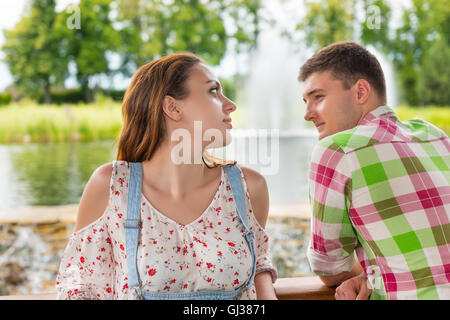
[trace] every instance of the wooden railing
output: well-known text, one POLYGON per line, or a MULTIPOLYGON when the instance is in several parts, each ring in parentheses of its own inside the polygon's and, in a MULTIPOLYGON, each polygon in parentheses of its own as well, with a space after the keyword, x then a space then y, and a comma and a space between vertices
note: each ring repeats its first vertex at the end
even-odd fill
MULTIPOLYGON (((335 290, 324 285, 318 277, 295 277, 291 278, 279 278, 274 285, 278 299, 283 300, 333 300, 334 298, 335 290)), ((49 293, 45 293, 26 295, 20 295, 0 296, 0 300, 54 300, 56 297, 56 293, 51 292, 49 293)))

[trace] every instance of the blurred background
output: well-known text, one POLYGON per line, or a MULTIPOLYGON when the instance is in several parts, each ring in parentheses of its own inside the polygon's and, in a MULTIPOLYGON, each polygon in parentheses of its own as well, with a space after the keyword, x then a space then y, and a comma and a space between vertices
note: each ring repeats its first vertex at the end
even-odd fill
POLYGON ((305 252, 309 237, 307 174, 311 150, 317 141, 316 131, 303 118, 305 107, 301 97, 302 85, 297 79, 300 66, 317 50, 336 41, 353 40, 365 45, 381 62, 387 81, 388 105, 394 108, 402 120, 420 117, 450 133, 450 0, 316 0, 72 0, 1 0, 0 6, 0 295, 23 294, 52 290, 61 254, 73 229, 77 205, 85 185, 94 169, 115 158, 115 140, 121 128, 121 102, 132 75, 140 65, 173 52, 188 51, 201 56, 212 68, 220 80, 228 97, 236 102, 238 109, 233 115, 233 143, 222 152, 241 163, 260 171, 267 177, 271 206, 267 229, 272 242, 272 257, 281 277, 311 275, 305 252), (251 156, 255 146, 264 152, 251 156), (270 165, 276 170, 264 171, 270 165))

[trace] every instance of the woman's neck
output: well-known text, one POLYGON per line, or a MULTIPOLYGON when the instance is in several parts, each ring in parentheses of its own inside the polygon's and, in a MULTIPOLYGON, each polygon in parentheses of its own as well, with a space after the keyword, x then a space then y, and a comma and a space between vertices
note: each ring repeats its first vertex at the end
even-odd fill
POLYGON ((144 183, 148 183, 154 188, 163 193, 168 194, 175 199, 182 200, 186 194, 206 184, 211 178, 211 169, 208 169, 204 163, 195 163, 192 161, 189 163, 179 163, 178 159, 173 159, 173 151, 176 144, 166 143, 162 143, 157 149, 150 160, 143 163, 143 175, 144 183))

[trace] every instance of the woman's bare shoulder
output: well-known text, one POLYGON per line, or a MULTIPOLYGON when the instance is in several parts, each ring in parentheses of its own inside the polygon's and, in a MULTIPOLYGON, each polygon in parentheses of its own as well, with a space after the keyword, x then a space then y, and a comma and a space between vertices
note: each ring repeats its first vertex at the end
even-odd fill
POLYGON ((249 194, 253 210, 254 215, 258 222, 262 227, 265 227, 268 215, 269 207, 269 197, 267 185, 265 178, 262 174, 252 169, 245 167, 240 166, 242 172, 247 185, 247 190, 249 194))
POLYGON ((86 185, 82 195, 78 209, 75 231, 79 230, 100 218, 108 206, 109 199, 110 179, 111 181, 113 163, 111 162, 100 166, 94 171, 86 185))

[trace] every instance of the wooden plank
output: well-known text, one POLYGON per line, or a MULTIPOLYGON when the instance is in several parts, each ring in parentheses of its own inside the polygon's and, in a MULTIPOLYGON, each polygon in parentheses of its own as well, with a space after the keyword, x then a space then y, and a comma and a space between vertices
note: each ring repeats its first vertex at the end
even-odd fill
POLYGON ((281 300, 334 300, 335 289, 325 286, 319 277, 312 276, 314 277, 300 277, 282 278, 278 279, 274 285, 277 297, 281 300))
MULTIPOLYGON (((335 289, 326 287, 321 281, 319 277, 294 277, 290 278, 279 278, 274 285, 277 296, 280 300, 334 300, 335 289)), ((50 292, 48 293, 43 293, 26 295, 22 295, 0 296, 0 300, 52 300, 56 299, 56 292, 50 292)))
POLYGON ((56 292, 51 292, 47 293, 42 293, 26 295, 16 295, 4 296, 0 296, 0 300, 55 300, 56 298, 56 292))

